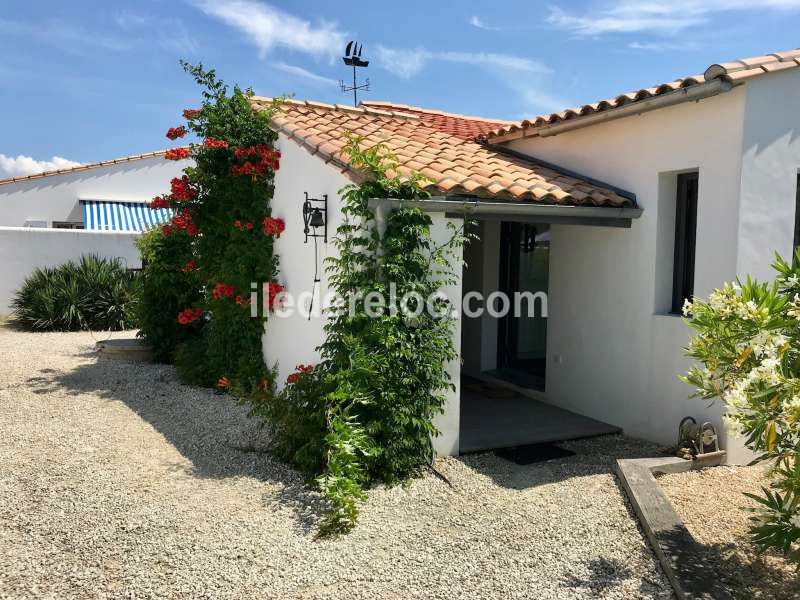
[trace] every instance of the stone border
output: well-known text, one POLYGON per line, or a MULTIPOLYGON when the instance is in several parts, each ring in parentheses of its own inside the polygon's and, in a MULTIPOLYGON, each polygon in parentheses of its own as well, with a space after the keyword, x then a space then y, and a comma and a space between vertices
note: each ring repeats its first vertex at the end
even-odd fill
POLYGON ((702 546, 691 535, 655 479, 654 473, 678 473, 720 465, 724 461, 725 451, 706 454, 699 459, 691 460, 669 457, 642 459, 620 459, 616 461, 616 472, 650 543, 676 594, 679 599, 727 600, 733 598, 715 577, 713 567, 706 561, 702 546))
POLYGON ((141 339, 135 338, 121 339, 113 339, 95 342, 99 354, 105 357, 133 362, 148 362, 153 360, 152 349, 144 343, 141 339))

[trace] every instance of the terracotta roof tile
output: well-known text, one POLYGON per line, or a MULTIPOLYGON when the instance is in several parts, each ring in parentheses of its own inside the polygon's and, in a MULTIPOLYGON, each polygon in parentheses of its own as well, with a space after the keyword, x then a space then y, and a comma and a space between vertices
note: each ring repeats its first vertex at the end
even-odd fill
MULTIPOLYGON (((303 102, 292 100, 284 103, 279 114, 272 119, 273 126, 328 162, 334 163, 355 180, 360 180, 361 175, 353 169, 341 151, 345 143, 342 133, 346 130, 360 132, 367 148, 383 142, 399 161, 396 171, 406 177, 414 170, 430 179, 429 189, 432 193, 465 194, 487 198, 563 204, 580 204, 604 206, 631 206, 633 202, 630 195, 615 191, 602 185, 519 156, 501 148, 492 147, 466 135, 476 127, 496 126, 497 122, 384 103, 377 109, 373 106, 354 108, 303 102)), ((265 106, 272 100, 253 97, 255 107, 265 106)))
POLYGON ((579 119, 599 112, 608 111, 633 103, 719 79, 737 84, 751 78, 775 71, 800 67, 800 49, 781 52, 710 65, 702 75, 691 76, 655 86, 619 95, 612 99, 603 100, 576 108, 500 126, 490 132, 483 134, 484 138, 492 142, 501 142, 509 136, 519 137, 520 132, 524 135, 535 135, 537 128, 548 125, 553 125, 571 119, 579 119))

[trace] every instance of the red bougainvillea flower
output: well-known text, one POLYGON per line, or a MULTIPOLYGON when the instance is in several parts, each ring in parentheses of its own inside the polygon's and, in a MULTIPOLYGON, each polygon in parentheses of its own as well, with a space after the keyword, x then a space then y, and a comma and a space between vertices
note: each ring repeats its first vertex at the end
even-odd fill
POLYGON ((234 176, 250 176, 254 178, 261 175, 276 171, 279 169, 280 152, 265 144, 260 144, 252 146, 235 148, 234 155, 237 160, 244 161, 242 164, 236 164, 231 167, 231 174, 234 176))
POLYGON ((198 109, 187 109, 189 108, 183 110, 183 117, 189 120, 198 118, 202 115, 202 110, 198 109))
POLYGON ((168 237, 172 232, 172 228, 168 225, 166 225, 162 227, 162 233, 164 237, 168 237))
POLYGON ((221 282, 218 282, 212 291, 212 298, 217 299, 233 297, 235 293, 235 289, 234 287, 221 282))
POLYGON ((186 231, 189 236, 194 237, 197 235, 198 231, 197 226, 193 223, 191 223, 187 226, 186 231))
POLYGON ((209 137, 203 141, 204 146, 210 149, 228 149, 228 142, 223 140, 219 140, 209 137))
POLYGON ((246 229, 249 230, 253 230, 254 226, 252 223, 248 222, 245 225, 246 229))
POLYGON ((202 317, 203 313, 202 309, 198 308, 186 308, 178 314, 177 320, 180 324, 185 325, 189 324, 198 320, 202 317))
POLYGON ((174 199, 178 201, 185 201, 192 200, 197 197, 197 191, 191 187, 188 177, 185 175, 180 178, 173 178, 171 181, 171 192, 174 199))
POLYGON ((283 293, 285 291, 285 287, 280 284, 276 282, 269 282, 268 287, 267 301, 269 309, 274 309, 276 306, 276 302, 278 295, 283 293))
POLYGON ((162 197, 158 196, 153 198, 149 204, 149 208, 154 210, 166 208, 169 206, 167 200, 162 197))
POLYGON ((229 389, 231 385, 231 381, 226 377, 222 376, 224 377, 220 377, 216 385, 220 389, 229 389))
POLYGON ((287 377, 287 383, 292 384, 296 383, 303 375, 313 372, 315 366, 311 365, 298 364, 295 369, 295 372, 291 374, 287 377))
POLYGON ((167 130, 166 136, 168 139, 173 140, 184 137, 186 134, 186 128, 183 126, 176 127, 172 127, 167 130))
POLYGON ((192 259, 185 264, 183 268, 183 272, 187 273, 191 272, 196 269, 197 265, 196 260, 192 259))
POLYGON ((172 220, 173 226, 179 229, 186 229, 192 221, 192 217, 191 213, 188 209, 184 209, 174 215, 172 220))
POLYGON ((279 237, 285 229, 285 223, 283 219, 278 218, 266 217, 263 222, 263 231, 265 235, 273 235, 279 237))
POLYGON ((165 159, 170 160, 180 160, 188 158, 190 155, 189 150, 185 148, 175 148, 166 151, 165 155, 165 159))
POLYGON ((238 305, 242 305, 244 302, 244 300, 242 296, 241 295, 237 295, 235 298, 235 303, 238 305))

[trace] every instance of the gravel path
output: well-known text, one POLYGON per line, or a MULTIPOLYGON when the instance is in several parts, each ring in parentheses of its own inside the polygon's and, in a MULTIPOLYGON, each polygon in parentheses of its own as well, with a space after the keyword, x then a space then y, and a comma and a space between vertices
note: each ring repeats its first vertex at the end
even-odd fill
POLYGON ((320 511, 319 497, 305 487, 298 474, 257 449, 264 447, 245 410, 226 396, 178 384, 172 367, 129 364, 96 357, 92 345, 102 334, 25 334, 0 327, 0 598, 399 598, 527 598, 568 600, 575 598, 670 598, 669 588, 633 519, 610 469, 613 458, 651 455, 655 448, 617 435, 567 444, 578 456, 521 468, 489 454, 439 460, 437 467, 452 483, 452 489, 432 475, 402 487, 372 490, 356 531, 337 541, 315 541, 314 534, 320 511))
POLYGON ((788 600, 800 598, 800 578, 791 563, 776 555, 758 556, 748 537, 751 514, 744 508, 757 506, 756 502, 742 495, 744 491, 760 495, 762 486, 768 486, 762 466, 744 467, 732 467, 722 466, 687 473, 659 476, 658 481, 689 530, 696 540, 705 545, 709 561, 717 566, 717 574, 735 598, 750 599, 788 600))

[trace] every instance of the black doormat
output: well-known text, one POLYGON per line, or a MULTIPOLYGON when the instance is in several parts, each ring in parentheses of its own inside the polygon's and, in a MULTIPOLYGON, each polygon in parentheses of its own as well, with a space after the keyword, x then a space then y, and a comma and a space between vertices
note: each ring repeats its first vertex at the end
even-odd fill
POLYGON ((541 444, 533 444, 495 450, 495 455, 519 465, 528 465, 536 463, 575 455, 575 452, 557 446, 551 443, 545 443, 541 444))

